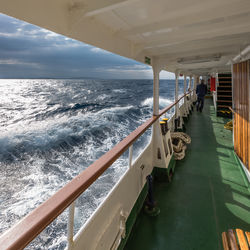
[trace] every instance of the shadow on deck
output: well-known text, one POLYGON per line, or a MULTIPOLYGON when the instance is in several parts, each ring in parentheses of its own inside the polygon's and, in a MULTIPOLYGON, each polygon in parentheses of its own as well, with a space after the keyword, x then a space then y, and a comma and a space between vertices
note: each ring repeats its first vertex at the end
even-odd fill
POLYGON ((207 249, 211 250, 218 249, 222 249, 221 233, 230 228, 240 228, 249 232, 250 226, 250 195, 246 184, 240 170, 240 166, 233 152, 232 136, 232 132, 224 129, 224 125, 228 120, 216 116, 211 100, 206 100, 205 107, 203 113, 199 113, 194 111, 186 125, 187 129, 186 133, 191 136, 192 142, 186 152, 186 156, 182 161, 178 161, 175 170, 173 181, 170 183, 159 182, 154 184, 154 195, 162 212, 156 217, 149 217, 142 211, 137 219, 130 237, 124 249, 128 250, 139 249, 147 250, 180 249, 207 249))

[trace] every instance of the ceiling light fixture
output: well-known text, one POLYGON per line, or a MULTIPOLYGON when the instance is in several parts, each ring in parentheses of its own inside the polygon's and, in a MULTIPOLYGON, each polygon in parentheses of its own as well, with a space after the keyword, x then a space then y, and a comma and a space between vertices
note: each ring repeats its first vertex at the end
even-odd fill
POLYGON ((221 57, 220 53, 215 55, 205 56, 200 56, 192 57, 182 58, 176 61, 180 64, 185 64, 202 63, 206 62, 219 61, 221 57))

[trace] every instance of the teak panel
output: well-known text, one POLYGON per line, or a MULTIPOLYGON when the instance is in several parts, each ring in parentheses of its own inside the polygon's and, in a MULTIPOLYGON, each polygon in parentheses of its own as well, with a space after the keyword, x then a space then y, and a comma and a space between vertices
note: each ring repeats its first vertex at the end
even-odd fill
POLYGON ((244 62, 238 63, 233 65, 233 94, 234 112, 235 110, 234 117, 234 148, 237 154, 244 164, 249 170, 250 154, 250 139, 249 106, 249 100, 250 96, 249 92, 250 76, 249 78, 250 70, 250 60, 244 62))

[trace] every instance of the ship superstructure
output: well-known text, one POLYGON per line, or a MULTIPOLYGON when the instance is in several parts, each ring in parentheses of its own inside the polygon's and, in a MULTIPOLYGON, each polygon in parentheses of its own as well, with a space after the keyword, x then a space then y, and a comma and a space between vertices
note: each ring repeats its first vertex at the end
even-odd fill
MULTIPOLYGON (((178 165, 189 170, 181 170, 179 177, 183 178, 192 176, 194 185, 188 185, 186 179, 181 183, 174 185, 174 198, 168 193, 163 200, 173 205, 181 200, 182 191, 177 187, 187 184, 186 189, 192 193, 185 203, 172 208, 163 206, 161 214, 172 217, 173 221, 165 220, 164 223, 169 223, 166 239, 163 245, 156 240, 154 244, 159 249, 164 249, 165 243, 171 249, 178 245, 178 226, 186 219, 190 226, 182 229, 184 234, 190 228, 194 229, 192 233, 200 234, 199 243, 204 242, 205 237, 210 231, 217 248, 221 248, 220 236, 226 225, 240 227, 249 232, 249 179, 250 141, 249 137, 250 63, 250 0, 213 0, 209 1, 191 0, 160 1, 144 0, 110 0, 104 1, 64 0, 48 1, 14 0, 12 1, 0 1, 0 9, 3 13, 75 39, 152 66, 154 78, 153 94, 153 113, 151 118, 90 166, 0 238, 0 246, 4 249, 21 249, 31 242, 37 235, 68 207, 68 249, 113 249, 124 248, 126 243, 132 245, 129 236, 148 193, 147 176, 166 177, 166 182, 170 182, 178 165), (74 221, 75 201, 105 170, 127 150, 129 150, 129 169, 83 227, 74 235, 74 221), (208 79, 211 75, 216 79, 215 104, 206 108, 207 117, 199 119, 197 114, 190 118, 196 97, 195 90, 200 78, 208 79), (215 116, 220 104, 226 106, 229 100, 225 93, 220 94, 224 99, 218 98, 216 89, 222 87, 219 76, 224 74, 231 79, 231 108, 220 109, 222 114, 233 112, 234 125, 233 138, 235 156, 232 149, 229 133, 218 130, 224 120, 215 116), (183 130, 187 119, 187 131, 194 140, 189 153, 194 160, 176 164, 170 132, 183 130), (174 72, 176 76, 175 102, 164 109, 159 111, 159 77, 162 70, 174 72), (133 143, 152 126, 152 139, 137 159, 133 161, 133 143), (206 218, 210 224, 202 235, 202 224, 191 218, 196 216, 196 212, 188 213, 188 203, 193 202, 192 208, 196 209, 199 218, 214 214, 206 218), (215 194, 219 191, 227 188, 226 195, 233 194, 237 198, 228 200, 234 204, 227 206, 228 199, 223 200, 225 203, 223 208, 215 194), (158 121, 174 106, 175 115, 166 122, 163 130, 158 121), (184 94, 178 97, 178 83, 180 74, 184 76, 184 94), (201 197, 196 197, 194 193, 197 186, 203 188, 201 197), (216 163, 209 169, 212 162, 208 164, 209 156, 216 158, 216 163), (212 206, 210 211, 202 207, 206 201, 206 194, 208 203, 212 206), (232 215, 227 214, 221 222, 218 218, 223 218, 223 211, 230 211, 232 215), (195 182, 204 182, 208 185, 195 186, 195 182), (167 213, 168 209, 172 212, 178 209, 176 213, 167 213), (232 190, 242 194, 237 196, 232 190), (201 166, 197 167, 197 161, 201 166), (231 172, 228 176, 225 172, 231 172)), ((195 248, 196 237, 191 237, 193 244, 181 248, 186 249, 195 248)), ((199 249, 211 249, 212 244, 199 244, 199 249)), ((148 236, 158 230, 144 232, 142 229, 140 235, 148 236)), ((149 227, 150 222, 146 218, 142 227, 149 227)), ((187 237, 183 237, 183 242, 187 242, 187 237)), ((136 244, 139 239, 134 237, 136 244)), ((162 188, 169 188, 163 184, 162 188)))

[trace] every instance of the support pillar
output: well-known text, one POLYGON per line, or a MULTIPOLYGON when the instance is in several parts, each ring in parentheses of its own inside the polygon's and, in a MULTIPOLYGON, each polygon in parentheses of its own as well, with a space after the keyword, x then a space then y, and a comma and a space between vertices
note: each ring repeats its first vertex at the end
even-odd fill
MULTIPOLYGON (((187 96, 185 96, 184 99, 184 105, 185 111, 184 116, 187 117, 189 112, 188 107, 187 100, 187 96)), ((186 90, 187 88, 187 81, 185 73, 184 75, 184 94, 188 93, 187 92, 186 90)))
MULTIPOLYGON (((192 94, 191 92, 188 96, 188 106, 189 112, 192 112, 192 94)), ((189 77, 188 90, 189 93, 191 90, 192 76, 191 74, 189 77)))
MULTIPOLYGON (((182 130, 183 128, 183 124, 184 124, 182 116, 183 114, 180 113, 179 103, 178 102, 175 106, 175 130, 182 130)), ((175 103, 178 99, 179 85, 179 72, 176 72, 175 75, 176 79, 175 92, 175 103)))
MULTIPOLYGON (((158 63, 155 63, 152 68, 153 70, 153 78, 154 76, 153 83, 153 115, 159 115, 159 76, 161 69, 157 64, 158 63)), ((159 131, 160 129, 159 123, 158 121, 153 124, 152 139, 153 141, 157 140, 157 136, 159 133, 158 129, 159 131)))
POLYGON ((190 77, 188 78, 190 78, 188 86, 188 91, 191 91, 191 85, 192 79, 192 75, 190 75, 190 77))
MULTIPOLYGON (((152 158, 151 156, 152 162, 152 166, 156 167, 156 172, 158 172, 157 178, 167 179, 170 180, 170 176, 174 170, 174 164, 170 165, 173 160, 173 147, 171 137, 170 129, 165 133, 162 132, 159 121, 158 119, 153 125, 152 132, 152 158)), ((165 66, 156 58, 153 62, 153 74, 154 78, 153 87, 153 115, 158 116, 159 114, 159 76, 160 72, 165 66)), ((169 123, 169 128, 173 127, 169 123)))
MULTIPOLYGON (((178 81, 179 79, 179 72, 176 72, 175 75, 175 81, 176 79, 175 86, 175 103, 178 99, 179 83, 178 81)), ((179 114, 179 105, 178 103, 175 107, 175 118, 178 118, 179 114)))
POLYGON ((186 94, 187 85, 187 81, 185 73, 184 75, 184 94, 186 94))
POLYGON ((196 83, 194 87, 194 101, 198 100, 197 99, 196 90, 197 85, 200 84, 200 76, 197 76, 196 81, 196 83))
POLYGON ((196 94, 195 90, 196 92, 197 80, 198 78, 195 74, 194 79, 193 89, 194 91, 192 95, 192 102, 195 102, 196 100, 196 94))
POLYGON ((195 91, 197 86, 200 82, 200 76, 197 76, 196 78, 195 87, 194 85, 194 89, 195 91))
POLYGON ((159 113, 159 75, 160 71, 157 67, 153 67, 153 73, 154 77, 153 82, 153 115, 158 115, 159 113))

